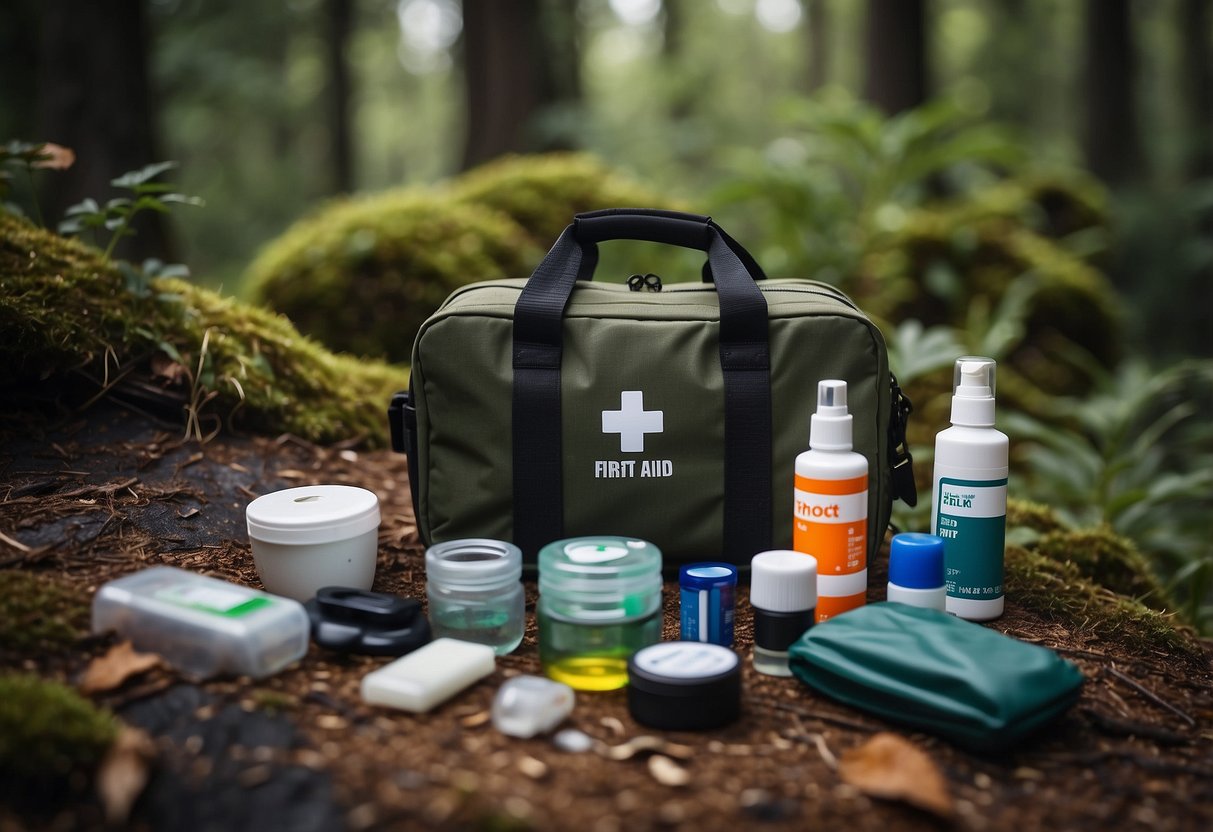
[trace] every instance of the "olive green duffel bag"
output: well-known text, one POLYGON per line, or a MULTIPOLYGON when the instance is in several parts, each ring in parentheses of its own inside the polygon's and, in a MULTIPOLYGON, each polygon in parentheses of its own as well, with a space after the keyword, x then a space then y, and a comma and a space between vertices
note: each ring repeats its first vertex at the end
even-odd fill
POLYGON ((409 473, 420 536, 426 544, 471 536, 512 540, 532 562, 541 546, 563 536, 621 534, 656 542, 670 565, 714 558, 745 565, 756 552, 791 545, 794 459, 805 448, 819 379, 847 380, 855 449, 869 459, 869 558, 881 541, 894 498, 916 499, 904 435, 909 405, 889 372, 886 348, 878 328, 837 288, 808 280, 767 280, 751 256, 706 216, 619 208, 576 216, 529 279, 482 282, 460 288, 422 326, 413 349, 410 391, 395 396, 390 412, 394 447, 409 452, 409 473), (703 283, 662 286, 658 280, 633 279, 628 285, 591 283, 599 242, 617 239, 646 240, 706 251, 703 283))

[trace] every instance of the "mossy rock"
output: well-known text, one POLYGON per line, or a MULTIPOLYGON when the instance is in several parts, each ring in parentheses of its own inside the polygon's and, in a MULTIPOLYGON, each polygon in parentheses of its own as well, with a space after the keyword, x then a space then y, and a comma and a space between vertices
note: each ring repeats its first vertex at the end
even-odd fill
POLYGON ((47 789, 70 786, 73 778, 88 777, 117 735, 118 725, 112 714, 97 708, 73 690, 57 682, 46 681, 27 674, 0 675, 0 781, 8 787, 47 789))
POLYGON ((38 657, 65 652, 89 632, 90 602, 85 592, 48 575, 16 570, 6 570, 2 573, 5 591, 0 598, 0 654, 21 657, 38 657))
POLYGON ((1104 527, 1078 530, 1067 529, 1055 512, 1045 505, 1009 498, 1007 509, 1008 544, 1005 555, 1005 591, 1013 603, 1076 631, 1084 630, 1136 650, 1155 651, 1197 662, 1203 661, 1203 651, 1194 631, 1174 613, 1166 592, 1154 576, 1146 560, 1131 542, 1104 527))
POLYGON ((1014 603, 1077 632, 1086 631, 1104 639, 1122 644, 1135 651, 1159 653, 1170 659, 1180 659, 1196 663, 1207 663, 1204 653, 1193 631, 1174 615, 1158 611, 1086 578, 1074 562, 1053 557, 1022 546, 1007 546, 1005 559, 1005 591, 1014 603))
POLYGON ((149 376, 153 359, 171 371, 163 379, 167 400, 180 399, 208 425, 233 424, 268 433, 288 432, 312 441, 325 442, 363 438, 373 446, 387 443, 384 407, 392 392, 407 385, 407 369, 332 353, 301 335, 286 318, 175 279, 149 279, 104 259, 96 249, 36 227, 22 219, 0 212, 0 332, 0 385, 22 385, 81 370, 98 383, 136 369, 149 376))
MULTIPOLYGON (((920 320, 927 326, 942 324, 964 329, 974 311, 983 311, 989 321, 1010 291, 1026 292, 1023 331, 1012 338, 1004 365, 1016 372, 1028 386, 1052 394, 1073 394, 1087 389, 1093 383, 1083 362, 1074 360, 1075 347, 1105 367, 1113 367, 1121 355, 1122 316, 1113 287, 1100 271, 1049 238, 1030 229, 1018 218, 1003 216, 969 202, 911 211, 902 229, 875 239, 851 288, 861 305, 883 321, 920 320)), ((983 338, 988 324, 977 324, 982 330, 971 334, 983 338)), ((1012 379, 1000 375, 1000 388, 1012 379)))
POLYGON ((1033 532, 1042 535, 1065 530, 1065 525, 1054 509, 1046 505, 1025 500, 1009 498, 1007 502, 1007 529, 1024 528, 1029 529, 1033 532))
MULTIPOLYGON (((330 203, 300 221, 264 248, 247 271, 248 296, 287 315, 301 330, 338 349, 407 362, 418 329, 452 291, 471 282, 528 276, 576 212, 606 207, 678 207, 607 168, 593 157, 579 153, 508 157, 483 166, 434 189, 403 188, 330 203)), ((618 250, 610 250, 600 271, 609 274, 618 272, 618 250)))
POLYGON ((973 194, 967 210, 971 218, 988 217, 1013 218, 1040 235, 1053 239, 1062 239, 1079 232, 1106 229, 1108 222, 1108 195, 1103 185, 1094 177, 1084 172, 1083 171, 1029 172, 996 183, 973 194))
POLYGON ((623 207, 685 209, 668 198, 612 170, 594 156, 582 153, 553 153, 533 156, 507 156, 472 170, 452 181, 450 188, 452 198, 460 202, 489 207, 507 215, 525 229, 533 242, 546 251, 577 213, 601 209, 623 207))
POLYGON ((1134 599, 1151 608, 1163 611, 1176 608, 1167 592, 1153 573, 1147 559, 1130 541, 1117 535, 1105 526, 1092 529, 1051 531, 1039 539, 1032 547, 1037 553, 1061 562, 1073 563, 1081 576, 1126 597, 1134 599))
POLYGON ((525 276, 538 255, 525 231, 506 216, 483 207, 455 202, 429 191, 404 189, 332 203, 301 221, 264 249, 248 270, 250 296, 288 316, 302 330, 334 348, 366 355, 386 355, 390 360, 408 361, 417 330, 454 289, 471 282, 525 276))

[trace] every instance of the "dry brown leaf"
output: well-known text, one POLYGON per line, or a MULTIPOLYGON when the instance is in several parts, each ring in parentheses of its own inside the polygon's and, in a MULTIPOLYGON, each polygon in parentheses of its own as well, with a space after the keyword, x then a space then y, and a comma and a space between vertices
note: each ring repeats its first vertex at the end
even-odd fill
POLYGON ((896 734, 884 732, 876 735, 862 745, 845 753, 840 760, 838 772, 842 780, 873 797, 901 801, 944 817, 950 817, 955 807, 946 780, 930 756, 907 740, 896 734))
POLYGON ((150 763, 155 755, 155 745, 149 736, 140 730, 124 725, 100 764, 96 782, 97 793, 104 807, 107 821, 112 826, 125 825, 134 804, 148 782, 150 763))
POLYGON ((93 660, 84 673, 79 685, 82 693, 91 694, 113 690, 131 678, 146 672, 162 664, 162 658, 155 654, 135 652, 130 641, 124 641, 114 646, 104 655, 93 660))
POLYGON ((48 157, 34 162, 31 167, 60 170, 66 170, 74 164, 75 154, 72 149, 51 143, 47 143, 42 146, 40 153, 48 157))
POLYGON ((150 365, 152 376, 164 380, 173 385, 186 383, 189 378, 189 372, 182 364, 172 358, 166 353, 158 350, 151 358, 150 365))

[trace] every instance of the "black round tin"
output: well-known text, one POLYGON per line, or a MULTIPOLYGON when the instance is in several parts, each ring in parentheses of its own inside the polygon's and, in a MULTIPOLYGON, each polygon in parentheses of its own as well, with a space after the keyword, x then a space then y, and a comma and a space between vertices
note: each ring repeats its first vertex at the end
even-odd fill
POLYGON ((674 641, 655 644, 637 651, 628 662, 629 683, 627 693, 630 713, 637 722, 650 727, 666 730, 697 730, 718 728, 736 720, 740 714, 741 684, 741 662, 736 653, 730 649, 716 644, 685 641, 674 641))

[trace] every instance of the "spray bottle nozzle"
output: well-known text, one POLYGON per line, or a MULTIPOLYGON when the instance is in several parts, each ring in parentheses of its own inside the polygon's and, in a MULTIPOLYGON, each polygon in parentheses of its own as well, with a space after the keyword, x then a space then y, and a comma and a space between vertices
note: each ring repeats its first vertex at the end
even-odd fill
POLYGON ((818 414, 834 416, 845 415, 847 411, 847 386, 845 381, 837 380, 821 380, 818 387, 817 410, 818 414))
POLYGON ((852 418, 848 412, 847 401, 847 382, 840 380, 828 379, 819 381, 816 413, 811 416, 810 441, 811 448, 819 450, 850 450, 852 446, 852 418))
POLYGON ((995 395, 995 360, 982 357, 965 356, 956 360, 954 371, 954 395, 961 398, 992 399, 995 395))

